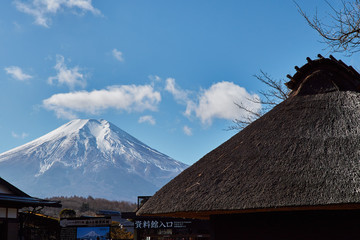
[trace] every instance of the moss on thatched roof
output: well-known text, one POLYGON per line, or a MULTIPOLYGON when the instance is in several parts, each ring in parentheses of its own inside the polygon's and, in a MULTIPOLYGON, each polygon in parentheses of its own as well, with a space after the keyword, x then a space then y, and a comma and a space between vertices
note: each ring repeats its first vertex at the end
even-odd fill
POLYGON ((289 98, 275 107, 269 112, 199 160, 162 188, 138 211, 138 215, 155 215, 200 218, 208 218, 211 214, 312 209, 345 209, 360 208, 360 112, 359 73, 332 57, 311 60, 297 71, 288 84, 292 91, 289 98))

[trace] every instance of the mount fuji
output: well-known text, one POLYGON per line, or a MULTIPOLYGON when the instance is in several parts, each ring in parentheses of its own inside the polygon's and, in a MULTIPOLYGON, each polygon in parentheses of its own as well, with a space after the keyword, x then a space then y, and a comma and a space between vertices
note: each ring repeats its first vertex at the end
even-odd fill
POLYGON ((187 165, 173 159, 148 146, 106 120, 78 119, 70 122, 41 137, 21 146, 0 154, 0 176, 30 195, 40 197, 65 196, 90 196, 115 200, 135 201, 137 195, 152 195, 162 186, 185 169, 187 165))

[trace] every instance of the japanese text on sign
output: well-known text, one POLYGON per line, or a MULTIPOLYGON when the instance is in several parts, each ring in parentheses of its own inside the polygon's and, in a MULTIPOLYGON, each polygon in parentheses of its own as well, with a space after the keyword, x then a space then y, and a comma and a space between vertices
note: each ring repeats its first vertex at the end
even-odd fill
POLYGON ((192 222, 190 221, 170 221, 152 220, 136 220, 135 223, 135 228, 138 229, 152 229, 171 228, 186 228, 186 224, 190 224, 192 222))

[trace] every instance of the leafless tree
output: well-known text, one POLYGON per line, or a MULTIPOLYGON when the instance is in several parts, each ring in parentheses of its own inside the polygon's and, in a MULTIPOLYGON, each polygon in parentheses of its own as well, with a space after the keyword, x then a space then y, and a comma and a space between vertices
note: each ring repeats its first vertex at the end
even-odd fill
MULTIPOLYGON (((339 10, 332 6, 329 2, 325 0, 332 12, 328 16, 326 23, 320 18, 317 12, 310 18, 302 9, 299 4, 294 1, 300 13, 305 19, 311 28, 317 31, 327 45, 334 52, 342 52, 351 55, 357 52, 360 52, 360 0, 341 1, 342 8, 339 10)), ((260 70, 260 74, 254 76, 266 85, 268 90, 264 91, 260 91, 261 99, 249 99, 247 100, 262 104, 263 107, 260 113, 248 108, 242 103, 235 103, 241 111, 244 111, 248 117, 241 119, 234 119, 234 124, 227 129, 230 130, 241 130, 268 111, 281 101, 285 100, 288 96, 289 91, 284 84, 285 79, 275 80, 268 74, 260 70)))
POLYGON ((240 110, 246 113, 247 117, 241 119, 237 119, 233 120, 234 125, 229 126, 227 130, 237 130, 237 131, 241 130, 270 110, 276 105, 282 101, 288 98, 289 90, 285 85, 285 80, 281 79, 277 80, 272 78, 269 74, 265 73, 261 69, 260 74, 254 75, 254 77, 261 82, 266 85, 267 90, 263 90, 259 91, 260 99, 257 98, 249 99, 248 100, 262 105, 262 111, 258 112, 248 108, 242 103, 234 103, 240 110))
MULTIPOLYGON (((333 52, 342 52, 350 55, 360 51, 360 0, 347 1, 343 0, 341 2, 343 8, 339 10, 333 7, 329 2, 325 0, 332 12, 328 16, 330 20, 327 23, 322 21, 317 12, 311 17, 308 16, 296 2, 295 3, 300 13, 306 20, 310 27, 317 31, 323 39, 326 44, 330 47, 333 52)), ((248 101, 252 101, 256 103, 260 103, 263 107, 261 112, 257 112, 247 107, 242 103, 235 103, 241 111, 244 111, 248 117, 240 119, 236 119, 232 122, 235 124, 227 128, 230 130, 241 130, 275 106, 277 104, 287 98, 290 90, 284 85, 285 81, 284 79, 277 80, 273 79, 270 75, 260 70, 260 74, 254 76, 266 85, 268 90, 260 91, 261 99, 248 99, 248 101)))
POLYGON ((329 13, 330 20, 326 23, 322 20, 320 18, 317 12, 311 17, 308 16, 296 2, 295 2, 301 15, 305 18, 310 27, 317 31, 321 36, 326 44, 330 47, 333 52, 343 52, 349 55, 360 51, 360 0, 346 1, 342 0, 342 9, 340 10, 334 8, 330 3, 326 1, 333 13, 329 13))

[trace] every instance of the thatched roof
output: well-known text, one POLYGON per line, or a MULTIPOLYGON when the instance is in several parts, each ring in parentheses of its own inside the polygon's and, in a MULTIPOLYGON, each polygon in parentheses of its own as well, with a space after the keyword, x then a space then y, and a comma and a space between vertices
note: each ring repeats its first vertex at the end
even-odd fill
POLYGON ((153 215, 200 218, 207 218, 212 214, 315 209, 347 209, 360 208, 360 75, 352 68, 333 58, 323 58, 316 60, 308 60, 307 64, 300 68, 287 84, 293 90, 289 98, 275 107, 269 112, 199 160, 162 188, 138 211, 138 215, 153 215))

